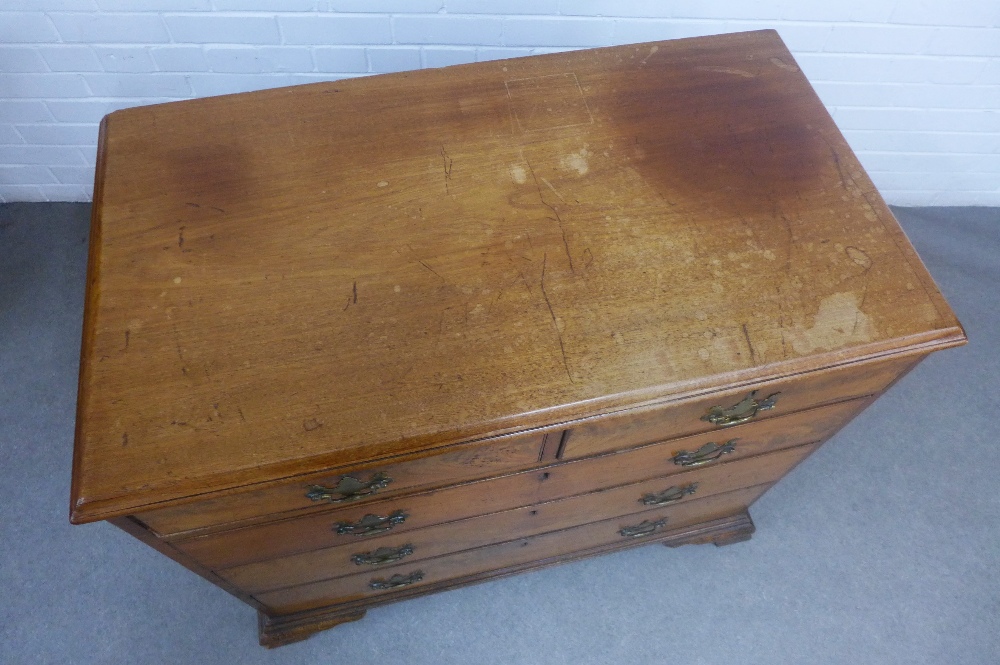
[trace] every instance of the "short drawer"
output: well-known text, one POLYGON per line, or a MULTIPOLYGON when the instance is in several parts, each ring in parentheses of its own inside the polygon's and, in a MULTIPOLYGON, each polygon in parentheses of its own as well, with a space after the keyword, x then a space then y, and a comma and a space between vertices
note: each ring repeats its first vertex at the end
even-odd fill
POLYGON ((315 581, 410 565, 422 560, 517 538, 521 538, 632 513, 646 506, 661 506, 693 501, 749 486, 773 483, 814 450, 818 444, 811 444, 751 458, 738 463, 693 470, 665 478, 658 478, 558 500, 430 527, 401 534, 388 533, 320 550, 214 572, 245 592, 252 594, 315 581))
POLYGON ((257 594, 256 599, 267 607, 270 614, 289 614, 310 609, 367 600, 422 586, 448 586, 448 581, 483 578, 534 565, 545 565, 588 550, 614 544, 642 544, 644 537, 623 535, 621 531, 641 532, 649 528, 649 538, 654 538, 658 533, 732 515, 746 508, 770 486, 761 485, 669 507, 640 511, 619 517, 431 559, 416 563, 257 594), (655 526, 662 519, 662 526, 655 526))
POLYGON ((767 452, 826 439, 865 406, 868 400, 854 400, 732 428, 722 438, 710 433, 559 464, 510 475, 412 495, 341 508, 316 514, 201 536, 173 540, 171 544, 212 569, 221 569, 354 542, 354 536, 337 533, 339 523, 361 525, 368 515, 373 528, 400 534, 419 528, 538 503, 633 482, 680 473, 694 466, 725 464, 767 452))
POLYGON ((493 438, 482 443, 457 446, 429 456, 362 467, 340 474, 305 477, 297 481, 260 490, 235 494, 185 505, 140 513, 135 516, 162 537, 216 525, 233 523, 292 511, 321 510, 333 504, 353 504, 377 497, 391 496, 405 490, 443 485, 486 477, 526 467, 539 462, 546 435, 538 432, 493 438))
POLYGON ((793 378, 779 380, 673 403, 618 412, 570 425, 560 445, 561 458, 576 458, 705 431, 720 431, 746 422, 764 420, 820 405, 881 392, 899 376, 918 362, 919 358, 908 357, 900 359, 866 363, 819 371, 793 378))

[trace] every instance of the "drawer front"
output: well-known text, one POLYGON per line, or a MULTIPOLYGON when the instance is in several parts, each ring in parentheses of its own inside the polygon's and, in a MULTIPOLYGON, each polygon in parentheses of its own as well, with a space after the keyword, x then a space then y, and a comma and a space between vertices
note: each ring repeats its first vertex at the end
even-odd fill
POLYGON ((883 390, 896 378, 918 362, 919 358, 907 358, 863 364, 811 373, 797 378, 790 378, 670 404, 615 413, 571 426, 564 436, 561 446, 562 459, 576 458, 705 431, 717 431, 724 437, 723 431, 742 422, 759 421, 820 405, 877 393, 883 390), (714 418, 721 426, 709 421, 710 410, 717 408, 714 418), (773 407, 764 401, 773 395, 773 407))
POLYGON ((732 428, 721 438, 711 433, 560 464, 506 476, 398 498, 336 509, 318 514, 202 536, 172 541, 173 546, 185 552, 210 569, 221 569, 354 542, 357 537, 336 533, 338 523, 358 524, 368 515, 386 518, 403 513, 405 520, 372 525, 397 535, 419 528, 538 503, 604 488, 684 472, 692 467, 677 464, 678 458, 700 465, 721 465, 767 452, 822 440, 845 423, 867 404, 867 400, 855 400, 732 428), (722 447, 728 443, 732 453, 707 453, 699 460, 696 454, 707 447, 722 447))
POLYGON ((818 444, 811 444, 752 458, 737 463, 699 469, 664 478, 658 478, 577 496, 430 527, 403 534, 384 534, 333 547, 274 560, 246 565, 215 572, 243 591, 252 594, 325 579, 372 572, 379 573, 384 569, 408 566, 422 560, 517 538, 521 538, 632 513, 646 506, 672 505, 692 501, 754 485, 773 483, 815 449, 818 444))
MULTIPOLYGON (((256 599, 265 605, 271 614, 285 614, 393 594, 394 590, 424 586, 470 576, 483 575, 506 568, 534 563, 546 563, 551 559, 605 545, 622 543, 641 544, 644 537, 626 537, 620 532, 643 524, 666 520, 662 529, 674 529, 732 515, 747 507, 770 486, 761 485, 669 507, 640 511, 624 516, 463 552, 371 572, 257 594, 256 599), (403 584, 392 588, 373 589, 372 584, 380 581, 403 584)), ((660 533, 659 528, 649 535, 660 533)))
MULTIPOLYGON (((496 438, 476 444, 456 446, 438 454, 357 468, 348 473, 307 477, 295 482, 174 507, 140 513, 134 516, 163 537, 205 528, 272 519, 284 513, 320 511, 332 502, 356 503, 397 494, 404 491, 453 484, 526 468, 540 462, 547 437, 555 439, 559 434, 535 432, 496 438)), ((558 445, 562 459, 573 459, 696 433, 726 429, 701 418, 713 407, 728 408, 741 403, 755 388, 757 401, 776 393, 774 408, 737 409, 737 416, 722 416, 733 422, 752 413, 747 420, 763 420, 819 405, 879 392, 918 360, 912 357, 811 373, 803 376, 665 405, 625 411, 579 422, 566 431, 561 441, 548 441, 549 446, 558 445)))
POLYGON ((479 444, 465 445, 434 455, 393 463, 363 467, 344 474, 317 476, 263 490, 241 493, 180 506, 141 513, 135 516, 160 535, 166 536, 216 525, 234 523, 291 511, 320 510, 338 504, 352 505, 378 497, 391 496, 404 490, 448 484, 482 478, 527 467, 539 463, 546 435, 538 432, 496 438, 479 444))

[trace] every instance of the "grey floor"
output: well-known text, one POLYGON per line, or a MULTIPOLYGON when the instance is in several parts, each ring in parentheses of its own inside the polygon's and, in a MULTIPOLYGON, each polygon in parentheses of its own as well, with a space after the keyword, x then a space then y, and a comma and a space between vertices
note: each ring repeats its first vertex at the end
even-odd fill
POLYGON ((234 599, 109 525, 69 526, 67 509, 89 207, 81 204, 0 204, 0 663, 241 663, 406 663, 547 664, 630 663, 879 663, 1000 663, 1000 382, 1000 209, 898 209, 898 217, 969 332, 970 346, 934 355, 762 499, 752 511, 759 531, 752 541, 728 547, 643 548, 372 610, 366 619, 271 652, 256 646, 254 612, 234 599))

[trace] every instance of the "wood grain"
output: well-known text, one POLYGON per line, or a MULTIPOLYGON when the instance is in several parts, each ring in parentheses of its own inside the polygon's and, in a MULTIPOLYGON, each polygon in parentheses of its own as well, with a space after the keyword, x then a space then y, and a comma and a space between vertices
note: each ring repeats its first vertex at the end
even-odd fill
POLYGON ((291 613, 318 607, 387 595, 395 595, 395 591, 373 591, 368 584, 372 579, 390 576, 391 572, 406 572, 421 571, 425 577, 412 588, 513 566, 535 563, 604 545, 625 542, 639 544, 647 540, 643 538, 623 538, 620 529, 647 521, 665 519, 670 529, 706 522, 743 510, 769 486, 761 485, 673 506, 638 511, 615 518, 471 550, 398 567, 392 571, 380 571, 295 586, 258 594, 254 597, 273 614, 291 613))
POLYGON ((218 571, 217 575, 250 594, 326 579, 355 575, 390 575, 425 559, 629 514, 643 509, 641 500, 645 495, 659 493, 669 488, 695 486, 695 492, 679 501, 689 502, 755 485, 773 483, 814 450, 817 443, 756 457, 742 464, 730 464, 699 469, 666 478, 658 478, 554 501, 530 505, 485 516, 438 525, 405 533, 353 540, 334 547, 218 571), (397 548, 409 544, 414 552, 398 563, 374 567, 357 565, 350 560, 353 554, 372 551, 379 547, 397 548))
MULTIPOLYGON (((272 519, 284 511, 316 512, 329 506, 310 501, 305 495, 312 484, 334 485, 345 473, 363 479, 381 471, 393 478, 393 484, 366 500, 379 499, 405 489, 450 484, 563 459, 571 459, 701 432, 719 429, 701 418, 711 406, 737 403, 753 389, 763 396, 779 392, 775 408, 758 413, 755 421, 778 417, 811 407, 878 393, 920 358, 906 357, 816 371, 797 377, 716 393, 709 397, 628 410, 556 425, 547 432, 503 437, 476 444, 447 448, 416 459, 389 459, 375 465, 349 468, 336 475, 311 476, 253 491, 247 491, 137 514, 138 518, 161 535, 168 536, 220 524, 233 526, 239 522, 272 519), (543 445, 554 454, 548 457, 538 452, 543 445)), ((781 426, 786 434, 796 433, 797 419, 781 426)))
POLYGON ((909 349, 931 350, 964 342, 962 330, 873 186, 775 32, 766 31, 551 55, 151 106, 115 112, 102 122, 89 270, 71 518, 78 523, 131 512, 144 506, 511 431, 909 349))
MULTIPOLYGON (((408 516, 404 522, 393 527, 392 533, 399 535, 427 526, 519 507, 656 477, 685 476, 690 469, 673 463, 673 456, 680 451, 693 451, 711 441, 720 441, 714 434, 690 437, 481 481, 453 486, 437 490, 330 509, 307 516, 279 520, 260 525, 221 531, 207 535, 172 539, 171 544, 211 569, 222 568, 358 541, 356 537, 337 534, 334 528, 340 522, 355 523, 367 514, 386 516, 402 509, 408 516)), ((867 404, 867 400, 857 400, 733 428, 721 439, 737 438, 736 451, 717 462, 722 467, 765 453, 806 443, 824 440, 867 404)), ((720 474, 740 473, 726 468, 720 474)))

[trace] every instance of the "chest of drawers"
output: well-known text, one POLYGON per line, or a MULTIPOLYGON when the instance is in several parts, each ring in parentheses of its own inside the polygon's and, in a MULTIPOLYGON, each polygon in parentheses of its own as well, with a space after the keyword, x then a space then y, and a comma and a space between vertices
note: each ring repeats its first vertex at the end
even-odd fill
POLYGON ((963 331, 890 213, 775 32, 766 31, 524 58, 116 111, 102 122, 93 212, 71 505, 73 523, 108 520, 258 609, 262 645, 275 646, 355 618, 376 605, 639 544, 732 543, 751 536, 751 503, 930 352, 965 343, 963 331))

